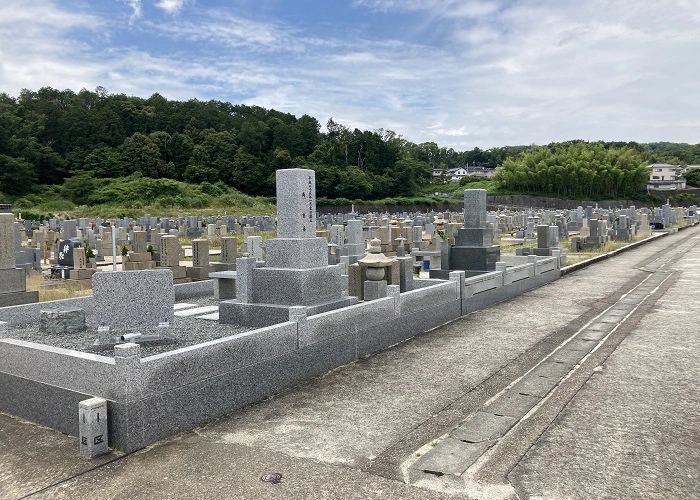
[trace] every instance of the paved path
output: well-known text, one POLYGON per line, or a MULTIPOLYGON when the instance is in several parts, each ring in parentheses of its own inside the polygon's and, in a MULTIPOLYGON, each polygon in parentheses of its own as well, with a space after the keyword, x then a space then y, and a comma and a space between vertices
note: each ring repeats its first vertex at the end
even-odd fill
POLYGON ((556 498, 700 498, 700 395, 695 382, 700 379, 700 329, 695 319, 700 306, 695 287, 700 269, 700 226, 664 238, 576 272, 498 306, 474 313, 398 346, 306 382, 293 389, 221 419, 126 456, 114 453, 90 462, 78 457, 76 439, 0 413, 0 498, 189 498, 556 498), (262 482, 261 475, 281 473, 281 484, 262 482))

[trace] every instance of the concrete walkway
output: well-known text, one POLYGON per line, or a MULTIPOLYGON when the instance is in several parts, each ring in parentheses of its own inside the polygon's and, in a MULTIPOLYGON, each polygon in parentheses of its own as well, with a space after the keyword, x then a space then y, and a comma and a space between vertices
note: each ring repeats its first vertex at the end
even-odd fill
POLYGON ((126 456, 115 453, 90 461, 78 457, 76 439, 0 413, 0 498, 262 498, 657 498, 700 498, 700 395, 695 382, 700 379, 700 327, 695 319, 700 306, 695 287, 700 269, 700 227, 677 233, 576 272, 508 302, 478 312, 371 357, 343 367, 207 425, 126 456), (275 473, 282 474, 280 483, 261 481, 261 477, 275 473))

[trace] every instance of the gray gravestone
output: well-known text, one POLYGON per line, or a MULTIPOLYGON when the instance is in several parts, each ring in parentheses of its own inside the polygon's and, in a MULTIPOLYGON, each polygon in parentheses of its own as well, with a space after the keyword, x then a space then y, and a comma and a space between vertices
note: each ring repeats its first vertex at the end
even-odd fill
POLYGON ((142 326, 156 326, 162 322, 172 323, 174 315, 174 304, 175 298, 172 271, 163 269, 140 271, 117 271, 106 273, 96 273, 93 278, 94 315, 98 320, 100 326, 108 326, 112 328, 126 328, 142 326))

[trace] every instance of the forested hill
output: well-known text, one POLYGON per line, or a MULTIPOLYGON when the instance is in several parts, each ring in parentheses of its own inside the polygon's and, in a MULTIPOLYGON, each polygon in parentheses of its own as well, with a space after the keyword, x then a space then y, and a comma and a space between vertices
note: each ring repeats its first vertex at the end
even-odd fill
MULTIPOLYGON (((87 203, 91 192, 101 179, 138 175, 148 178, 166 178, 197 184, 218 184, 234 187, 245 194, 274 196, 274 170, 294 167, 313 168, 317 173, 317 195, 323 197, 373 200, 382 198, 417 195, 431 179, 433 168, 449 168, 475 164, 490 167, 500 166, 509 158, 514 158, 528 148, 521 146, 459 152, 430 143, 413 144, 394 132, 382 129, 373 131, 352 130, 330 119, 323 134, 318 119, 307 115, 299 117, 273 110, 216 101, 173 101, 156 94, 147 99, 108 92, 99 86, 95 91, 57 90, 45 87, 37 91, 23 90, 17 98, 0 93, 0 192, 12 199, 32 193, 46 186, 62 186, 60 193, 75 203, 87 203)), ((640 160, 700 163, 700 147, 665 143, 642 145, 631 143, 640 160)))
POLYGON ((156 94, 147 99, 107 93, 105 89, 73 91, 43 88, 37 91, 23 90, 17 99, 0 93, 0 191, 14 195, 26 194, 39 185, 59 184, 70 178, 88 185, 93 178, 116 178, 139 172, 145 177, 174 179, 197 184, 222 182, 247 194, 274 196, 274 170, 282 168, 303 167, 317 170, 318 196, 375 199, 391 196, 410 196, 420 192, 419 187, 430 181, 433 166, 449 168, 474 163, 496 167, 516 147, 488 151, 455 152, 430 143, 415 145, 393 132, 351 130, 329 119, 326 133, 320 133, 321 125, 316 118, 306 115, 300 117, 255 106, 238 105, 216 101, 173 101, 156 94))

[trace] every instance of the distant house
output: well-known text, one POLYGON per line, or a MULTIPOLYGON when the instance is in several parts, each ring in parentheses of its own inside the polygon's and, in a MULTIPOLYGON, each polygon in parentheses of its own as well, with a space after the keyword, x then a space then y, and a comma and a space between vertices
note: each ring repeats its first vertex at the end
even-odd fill
POLYGON ((446 175, 453 181, 458 181, 462 178, 468 176, 469 174, 467 169, 463 167, 459 167, 457 168, 447 169, 446 175))
POLYGON ((649 180, 647 184, 647 191, 662 191, 686 189, 686 180, 681 176, 684 171, 683 165, 663 164, 652 164, 647 167, 650 168, 649 180))
POLYGON ((493 169, 481 166, 470 166, 466 166, 449 169, 444 172, 445 176, 450 178, 451 181, 457 182, 465 177, 472 176, 490 178, 493 174, 493 169))

